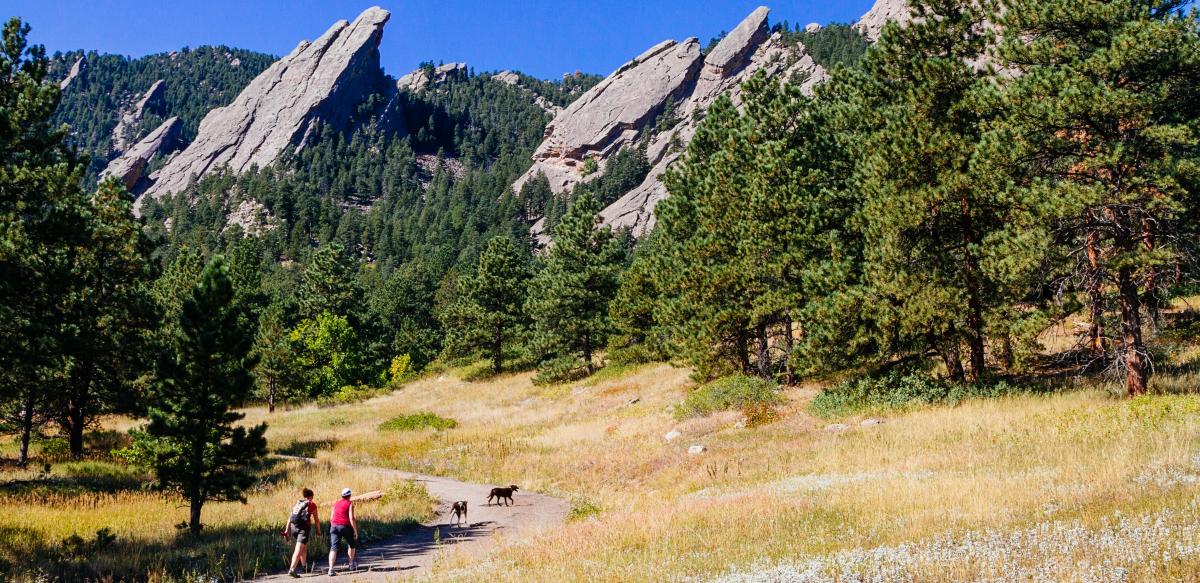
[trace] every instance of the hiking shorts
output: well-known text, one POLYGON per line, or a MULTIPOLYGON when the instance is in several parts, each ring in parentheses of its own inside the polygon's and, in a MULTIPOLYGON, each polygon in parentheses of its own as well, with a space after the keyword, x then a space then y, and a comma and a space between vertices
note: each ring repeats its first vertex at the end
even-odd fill
POLYGON ((345 542, 350 549, 358 549, 358 542, 355 537, 353 527, 349 525, 332 525, 329 530, 329 544, 331 549, 337 548, 340 542, 345 542))
POLYGON ((302 528, 294 524, 290 524, 289 529, 291 536, 295 538, 296 542, 303 544, 308 544, 310 536, 311 526, 302 528))

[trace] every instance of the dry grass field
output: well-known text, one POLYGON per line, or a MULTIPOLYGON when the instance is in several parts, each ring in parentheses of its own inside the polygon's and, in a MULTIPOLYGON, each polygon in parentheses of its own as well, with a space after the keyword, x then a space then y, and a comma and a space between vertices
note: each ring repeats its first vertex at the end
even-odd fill
MULTIPOLYGON (((389 480, 372 471, 290 461, 274 461, 263 470, 261 483, 249 494, 247 503, 210 503, 204 507, 205 534, 197 545, 178 525, 186 519, 187 510, 179 499, 142 488, 149 477, 112 461, 87 461, 53 464, 49 475, 42 471, 4 471, 0 477, 0 557, 6 571, 17 565, 29 580, 75 581, 90 573, 100 573, 106 580, 159 581, 179 579, 212 580, 213 573, 223 580, 235 580, 287 568, 292 546, 278 534, 303 484, 316 491, 323 521, 340 489, 350 482, 363 491, 378 489, 388 492, 382 500, 360 505, 359 519, 367 539, 390 535, 430 516, 431 501, 420 486, 389 480)), ((328 552, 327 538, 315 537, 310 550, 312 558, 328 552)))
POLYGON ((778 421, 747 429, 738 411, 679 422, 670 412, 693 386, 686 370, 656 365, 610 372, 596 379, 549 388, 535 387, 524 374, 477 382, 462 382, 453 371, 416 382, 391 395, 336 409, 305 408, 271 416, 251 410, 250 421, 269 420, 274 447, 339 459, 524 487, 563 496, 576 504, 572 522, 535 540, 511 541, 485 564, 442 564, 432 577, 442 581, 677 581, 723 577, 731 581, 918 580, 1187 580, 1200 573, 1200 518, 1195 487, 1200 483, 1200 399, 1193 396, 1164 396, 1125 400, 1100 387, 1052 394, 974 401, 950 408, 927 408, 882 418, 883 423, 863 425, 861 418, 821 420, 805 410, 815 388, 789 389, 778 421), (456 429, 395 432, 377 430, 390 417, 427 411, 457 421, 456 429), (688 455, 691 445, 704 445, 705 453, 688 455), (674 429, 683 436, 668 442, 663 436, 674 429), (827 430, 833 421, 845 424, 845 431, 827 430))

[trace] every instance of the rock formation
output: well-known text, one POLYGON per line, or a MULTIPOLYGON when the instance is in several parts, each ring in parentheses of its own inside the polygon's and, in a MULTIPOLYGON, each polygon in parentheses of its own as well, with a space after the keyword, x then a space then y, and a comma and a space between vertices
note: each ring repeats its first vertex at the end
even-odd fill
POLYGON ((151 86, 136 102, 121 110, 118 121, 112 133, 112 149, 114 153, 120 154, 125 152, 133 142, 148 108, 160 106, 164 89, 164 83, 161 79, 154 82, 151 86))
POLYGON ((907 22, 910 18, 910 8, 907 0, 877 0, 872 9, 859 19, 855 26, 869 41, 873 42, 877 41, 886 23, 890 21, 907 22))
POLYGON ((60 90, 65 90, 83 71, 86 66, 84 56, 77 57, 77 59, 69 70, 67 75, 60 83, 60 90))
POLYGON ((225 232, 235 225, 241 228, 243 235, 258 236, 274 228, 272 215, 263 204, 253 200, 242 200, 237 206, 228 212, 226 221, 225 232))
MULTIPOLYGON (((154 175, 145 195, 156 197, 185 189, 194 178, 225 167, 235 173, 271 164, 285 151, 299 151, 321 123, 340 130, 349 128, 358 105, 372 93, 394 89, 380 70, 378 49, 389 13, 377 6, 363 12, 354 22, 339 21, 314 42, 302 41, 290 54, 276 62, 251 82, 230 105, 210 111, 200 124, 196 139, 154 175)), ((399 118, 394 111, 383 111, 379 119, 399 118)), ((397 102, 392 98, 389 107, 397 102)))
POLYGON ((549 113, 556 116, 563 109, 546 99, 544 96, 526 87, 521 87, 520 76, 512 71, 505 70, 492 76, 492 79, 498 82, 524 89, 533 97, 534 103, 549 113))
MULTIPOLYGON (((534 166, 513 185, 515 190, 540 173, 547 175, 554 193, 564 193, 586 179, 581 172, 587 158, 594 158, 601 164, 622 148, 646 140, 648 160, 653 168, 643 183, 603 210, 602 216, 609 226, 631 228, 638 236, 653 226, 653 207, 667 194, 661 179, 669 165, 676 160, 691 139, 704 112, 723 93, 739 103, 740 85, 757 71, 802 81, 806 91, 825 77, 825 71, 808 56, 802 46, 787 47, 779 34, 770 34, 767 8, 761 6, 749 15, 706 55, 701 54, 698 41, 693 38, 680 43, 665 40, 625 65, 562 111, 547 128, 545 141, 534 151, 534 166), (658 120, 669 107, 674 109, 670 119, 658 120)), ((537 224, 533 232, 541 234, 537 224)))
POLYGON ((139 142, 126 150, 119 156, 110 162, 100 175, 102 179, 108 176, 115 176, 123 182, 127 190, 135 193, 145 189, 148 181, 145 170, 152 161, 173 151, 178 144, 181 137, 182 123, 178 117, 171 117, 139 142))
POLYGON ((398 79, 396 84, 398 88, 414 91, 425 89, 433 85, 444 83, 451 80, 463 80, 469 75, 468 66, 464 63, 449 63, 434 68, 431 73, 427 68, 420 68, 409 73, 398 79))

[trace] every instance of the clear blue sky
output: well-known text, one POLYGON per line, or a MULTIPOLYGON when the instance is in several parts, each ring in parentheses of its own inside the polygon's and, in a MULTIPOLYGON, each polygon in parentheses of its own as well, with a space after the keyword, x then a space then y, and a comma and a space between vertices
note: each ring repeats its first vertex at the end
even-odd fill
MULTIPOLYGON (((467 62, 478 71, 514 69, 549 79, 574 70, 605 75, 643 50, 664 39, 697 36, 704 42, 721 31, 732 28, 763 0, 535 0, 517 1, 457 0, 373 0, 393 13, 380 50, 386 72, 400 76, 424 60, 467 62)), ((50 53, 80 48, 136 56, 210 44, 222 44, 280 55, 288 53, 300 40, 316 38, 338 19, 352 19, 373 2, 332 0, 0 0, 0 17, 20 16, 33 26, 32 42, 44 44, 50 53)), ((772 22, 850 22, 868 11, 874 0, 781 0, 772 7, 772 22)))

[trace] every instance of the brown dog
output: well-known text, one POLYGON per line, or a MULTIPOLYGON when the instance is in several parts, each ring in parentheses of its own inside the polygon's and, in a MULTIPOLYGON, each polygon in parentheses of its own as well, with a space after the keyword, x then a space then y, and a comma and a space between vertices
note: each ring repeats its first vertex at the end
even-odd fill
POLYGON ((468 501, 457 501, 452 504, 451 512, 454 517, 454 521, 452 524, 467 524, 468 505, 468 501))
POLYGON ((520 489, 517 485, 511 485, 506 488, 492 488, 486 504, 490 504, 494 497, 498 505, 502 500, 508 500, 506 506, 513 504, 512 494, 520 489))

